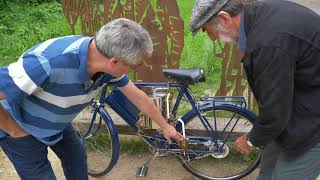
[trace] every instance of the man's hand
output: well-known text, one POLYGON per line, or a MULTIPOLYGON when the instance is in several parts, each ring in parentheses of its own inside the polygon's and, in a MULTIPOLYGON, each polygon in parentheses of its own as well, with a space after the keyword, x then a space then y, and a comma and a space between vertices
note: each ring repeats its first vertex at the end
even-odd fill
POLYGON ((182 141, 183 140, 183 136, 178 132, 177 132, 175 128, 169 124, 168 124, 162 129, 164 137, 166 138, 170 145, 172 142, 172 138, 173 138, 178 141, 182 141))
POLYGON ((174 127, 167 123, 165 119, 161 114, 157 108, 154 103, 144 92, 139 89, 130 81, 128 84, 120 88, 121 92, 141 111, 148 115, 148 116, 160 126, 163 132, 164 137, 168 140, 169 143, 172 143, 171 137, 179 141, 183 140, 183 136, 179 133, 178 133, 174 127))
POLYGON ((5 98, 5 97, 1 91, 0 93, 0 100, 6 99, 5 98))
POLYGON ((16 121, 12 119, 10 115, 9 116, 7 119, 8 120, 3 121, 3 125, 2 130, 3 130, 7 133, 12 137, 15 138, 23 137, 28 135, 28 133, 19 126, 16 122, 16 121))
POLYGON ((244 154, 250 154, 252 151, 252 147, 250 147, 247 143, 247 134, 245 134, 236 139, 235 143, 234 144, 237 150, 244 154))
MULTIPOLYGON (((14 119, 12 119, 9 113, 3 108, 1 104, 0 105, 0 129, 1 129, 7 133, 12 137, 16 138, 20 137, 24 137, 25 136, 29 134, 21 128, 14 119)), ((5 96, 0 91, 0 100, 6 99, 5 98, 5 96)))
MULTIPOLYGON (((11 131, 6 132, 12 137, 15 138, 23 137, 29 135, 26 131, 21 128, 16 122, 11 129, 14 129, 11 131)), ((12 121, 14 121, 13 119, 12 121)))

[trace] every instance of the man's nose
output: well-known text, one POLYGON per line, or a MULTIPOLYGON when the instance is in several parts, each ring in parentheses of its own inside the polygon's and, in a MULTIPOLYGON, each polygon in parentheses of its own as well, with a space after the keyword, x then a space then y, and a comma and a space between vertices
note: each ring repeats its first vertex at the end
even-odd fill
POLYGON ((214 41, 218 39, 218 35, 215 35, 217 34, 207 32, 208 35, 211 40, 214 41))

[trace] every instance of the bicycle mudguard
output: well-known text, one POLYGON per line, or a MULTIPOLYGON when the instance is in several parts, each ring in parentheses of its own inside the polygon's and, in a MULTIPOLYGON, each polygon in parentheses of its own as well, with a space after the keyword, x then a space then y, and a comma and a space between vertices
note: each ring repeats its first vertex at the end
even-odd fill
POLYGON ((116 165, 119 158, 120 144, 117 130, 113 122, 114 121, 109 121, 112 119, 106 110, 102 107, 100 107, 99 110, 103 119, 108 127, 112 141, 112 148, 114 151, 114 153, 112 153, 111 161, 107 168, 106 167, 105 171, 100 174, 100 175, 104 175, 111 171, 114 166, 116 165))
POLYGON ((114 89, 111 93, 105 100, 106 103, 121 117, 132 127, 136 130, 137 130, 136 124, 138 120, 139 112, 140 112, 136 106, 130 102, 126 96, 118 89, 114 89))
MULTIPOLYGON (((200 106, 199 105, 199 109, 200 111, 207 108, 220 107, 225 107, 232 108, 236 109, 244 114, 248 115, 246 116, 253 118, 251 119, 256 119, 257 117, 257 115, 253 112, 245 108, 239 106, 239 105, 231 103, 221 103, 209 102, 207 103, 200 106)), ((191 118, 192 117, 196 114, 196 110, 194 109, 192 109, 192 110, 186 113, 181 119, 186 123, 187 123, 186 120, 191 118)))

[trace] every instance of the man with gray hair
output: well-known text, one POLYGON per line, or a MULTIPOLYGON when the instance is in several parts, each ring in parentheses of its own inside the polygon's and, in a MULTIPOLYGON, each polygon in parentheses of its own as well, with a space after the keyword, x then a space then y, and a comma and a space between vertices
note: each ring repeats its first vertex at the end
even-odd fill
POLYGON ((26 180, 51 180, 56 179, 47 156, 47 147, 51 148, 60 159, 66 178, 79 180, 88 179, 86 157, 84 146, 70 123, 80 111, 84 109, 97 94, 100 88, 110 83, 115 84, 129 100, 158 124, 162 128, 165 138, 171 143, 171 138, 182 140, 182 135, 167 123, 148 96, 131 82, 126 75, 129 71, 136 70, 142 65, 145 59, 151 56, 153 49, 152 41, 148 33, 140 24, 127 19, 121 18, 112 21, 102 27, 95 37, 70 36, 57 38, 48 40, 33 47, 23 54, 18 61, 0 69, 0 145, 13 164, 21 179, 26 180))
POLYGON ((235 141, 235 145, 238 150, 247 154, 251 153, 251 146, 253 145, 264 148, 262 157, 260 173, 258 179, 316 179, 320 172, 320 116, 318 108, 320 107, 320 16, 307 8, 289 1, 275 0, 258 1, 250 3, 244 0, 196 0, 190 23, 191 32, 195 35, 199 29, 203 29, 213 41, 217 39, 229 43, 237 43, 239 49, 245 53, 242 60, 250 87, 258 103, 259 109, 259 115, 254 124, 252 130, 235 141))

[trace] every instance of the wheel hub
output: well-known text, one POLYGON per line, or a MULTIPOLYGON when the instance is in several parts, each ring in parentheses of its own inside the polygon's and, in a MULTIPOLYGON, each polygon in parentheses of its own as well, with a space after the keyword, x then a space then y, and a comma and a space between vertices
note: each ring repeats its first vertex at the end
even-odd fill
POLYGON ((211 148, 210 146, 210 151, 214 151, 213 152, 211 155, 216 158, 219 159, 225 158, 229 153, 229 146, 228 148, 227 144, 222 144, 224 143, 220 141, 219 140, 217 145, 214 143, 213 142, 211 148), (221 147, 222 146, 224 147, 221 147))

